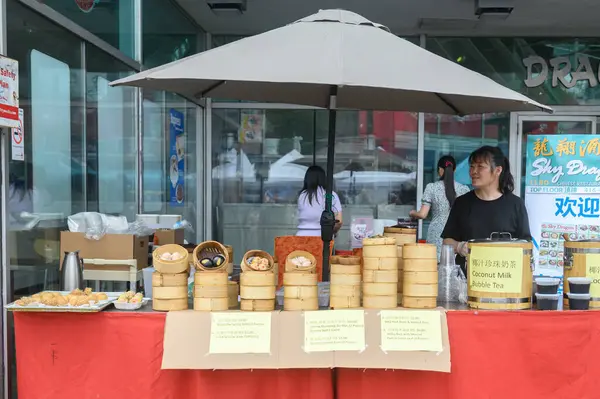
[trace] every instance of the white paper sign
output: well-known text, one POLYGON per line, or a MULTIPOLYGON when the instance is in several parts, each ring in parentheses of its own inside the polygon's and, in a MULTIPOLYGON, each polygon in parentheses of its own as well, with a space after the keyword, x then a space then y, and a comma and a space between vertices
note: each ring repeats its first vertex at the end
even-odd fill
POLYGON ((12 128, 19 128, 19 91, 18 68, 18 62, 15 60, 0 56, 0 126, 12 128))
POLYGON ((344 351, 361 351, 365 350, 365 333, 364 310, 322 310, 320 311, 310 311, 304 313, 305 323, 304 351, 308 353, 313 352, 344 351))
POLYGON ((213 312, 211 315, 211 329, 209 349, 209 354, 249 354, 247 353, 259 354, 270 353, 271 343, 271 312, 213 312))
POLYGON ((15 128, 12 128, 11 140, 12 152, 12 160, 17 161, 24 161, 24 118, 23 109, 19 108, 19 127, 15 128))

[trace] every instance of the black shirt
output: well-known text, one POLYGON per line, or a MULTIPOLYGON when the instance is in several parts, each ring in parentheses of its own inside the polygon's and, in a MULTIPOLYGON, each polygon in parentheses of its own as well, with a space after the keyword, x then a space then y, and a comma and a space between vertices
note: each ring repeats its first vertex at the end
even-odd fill
MULTIPOLYGON (((498 232, 511 234, 513 238, 531 240, 531 235, 526 207, 522 199, 513 194, 505 194, 493 201, 485 201, 478 198, 473 190, 457 198, 452 206, 448 220, 441 236, 443 238, 450 238, 460 242, 475 239, 482 239, 489 238, 492 233, 498 232)), ((465 261, 464 257, 458 256, 457 263, 464 267, 465 261)))

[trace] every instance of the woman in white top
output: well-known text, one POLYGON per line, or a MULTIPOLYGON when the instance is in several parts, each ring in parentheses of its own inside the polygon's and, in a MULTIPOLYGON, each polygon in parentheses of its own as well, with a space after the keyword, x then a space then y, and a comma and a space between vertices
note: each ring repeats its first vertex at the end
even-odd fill
POLYGON ((410 216, 417 219, 426 219, 431 209, 432 213, 432 220, 428 229, 427 242, 436 245, 437 249, 438 261, 440 256, 442 243, 441 235, 447 221, 452 206, 456 197, 463 195, 470 191, 468 187, 454 181, 454 172, 456 168, 456 160, 451 156, 447 155, 440 158, 438 162, 438 175, 441 179, 436 182, 428 184, 425 189, 422 200, 422 205, 419 211, 414 210, 410 212, 410 216))
MULTIPOLYGON (((326 183, 326 173, 321 167, 314 165, 309 167, 305 175, 303 187, 299 194, 298 201, 298 229, 297 236, 321 236, 321 230, 320 221, 321 215, 325 208, 326 183)), ((332 210, 335 216, 336 222, 334 229, 334 233, 338 232, 342 224, 342 210, 338 195, 334 191, 332 194, 332 210)))

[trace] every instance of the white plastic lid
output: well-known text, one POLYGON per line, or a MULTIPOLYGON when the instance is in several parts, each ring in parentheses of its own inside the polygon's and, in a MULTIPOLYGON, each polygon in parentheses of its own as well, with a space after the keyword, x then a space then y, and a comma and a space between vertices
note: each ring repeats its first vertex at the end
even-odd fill
POLYGON ((544 286, 548 286, 559 285, 560 281, 560 279, 559 278, 539 277, 535 279, 535 283, 538 285, 544 286))
POLYGON ((558 300, 559 299, 561 295, 559 294, 543 294, 537 293, 535 294, 537 299, 556 300, 558 300))
POLYGON ((592 297, 591 296, 590 294, 581 294, 571 293, 567 293, 569 299, 575 299, 588 300, 592 297))
POLYGON ((569 277, 568 280, 569 283, 578 284, 591 284, 591 280, 590 278, 582 277, 569 277))

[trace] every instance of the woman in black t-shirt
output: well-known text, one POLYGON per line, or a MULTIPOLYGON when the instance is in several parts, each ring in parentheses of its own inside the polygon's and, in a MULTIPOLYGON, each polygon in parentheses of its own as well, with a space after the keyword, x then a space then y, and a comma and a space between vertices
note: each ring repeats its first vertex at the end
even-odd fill
POLYGON ((442 233, 443 243, 452 245, 459 256, 456 262, 464 266, 465 258, 468 252, 467 241, 473 239, 485 239, 495 232, 510 233, 513 238, 531 240, 527 211, 523 200, 512 193, 514 189, 514 181, 510 171, 509 162, 499 147, 484 146, 473 152, 469 157, 470 173, 474 190, 456 199, 453 205, 446 225, 442 233))

